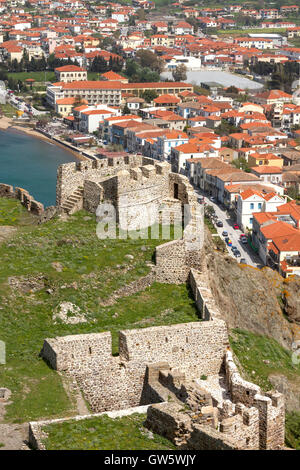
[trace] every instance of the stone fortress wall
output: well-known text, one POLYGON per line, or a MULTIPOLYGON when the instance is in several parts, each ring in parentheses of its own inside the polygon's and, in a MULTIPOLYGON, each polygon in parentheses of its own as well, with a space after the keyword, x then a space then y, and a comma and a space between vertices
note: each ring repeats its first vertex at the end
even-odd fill
MULTIPOLYGON (((91 174, 82 182, 86 195, 89 187, 91 197, 97 183, 103 202, 113 195, 118 205, 122 200, 120 195, 126 194, 127 202, 135 206, 148 195, 155 184, 158 192, 152 195, 163 194, 168 208, 173 207, 174 199, 174 218, 181 220, 184 204, 188 204, 189 213, 182 238, 157 246, 153 280, 169 283, 189 282, 202 321, 191 323, 123 331, 119 332, 119 356, 112 356, 110 332, 59 337, 45 340, 41 354, 54 369, 70 374, 80 387, 94 412, 117 410, 152 404, 148 407, 146 425, 150 429, 169 438, 180 448, 197 449, 275 449, 284 446, 284 397, 277 392, 263 393, 259 387, 242 379, 234 363, 230 352, 226 325, 205 282, 205 274, 200 271, 204 232, 202 211, 197 211, 197 200, 187 178, 170 172, 166 165, 155 164, 147 159, 143 168, 134 166, 108 177, 91 179, 91 174)), ((137 164, 134 156, 131 164, 137 164)))
POLYGON ((48 339, 44 343, 42 355, 54 369, 68 373, 77 381, 94 412, 100 412, 124 409, 152 404, 147 411, 146 426, 153 431, 163 435, 183 449, 278 449, 284 445, 284 420, 285 414, 283 396, 277 392, 262 393, 260 387, 242 379, 233 361, 228 344, 227 328, 225 322, 219 319, 220 314, 205 290, 202 296, 201 286, 197 285, 197 277, 194 272, 193 281, 201 298, 203 309, 210 311, 210 321, 123 331, 119 333, 119 356, 111 356, 111 336, 109 332, 94 334, 77 335, 48 339))
POLYGON ((62 205, 65 200, 79 187, 83 187, 85 179, 86 180, 97 182, 103 178, 110 176, 114 176, 118 171, 132 168, 141 165, 146 164, 148 159, 138 155, 129 154, 126 156, 102 158, 91 161, 82 161, 63 164, 58 167, 57 176, 57 193, 56 202, 58 207, 62 205))
POLYGON ((147 364, 159 361, 166 361, 172 368, 176 368, 180 363, 180 369, 195 378, 203 374, 218 374, 221 368, 225 349, 228 343, 226 326, 224 322, 217 322, 213 325, 203 322, 160 327, 154 327, 142 329, 121 331, 119 335, 119 357, 112 356, 111 347, 111 337, 109 332, 89 335, 76 335, 44 340, 42 354, 54 369, 67 372, 76 378, 92 408, 95 412, 132 407, 149 403, 145 386, 147 364))
POLYGON ((4 197, 11 198, 19 200, 24 207, 30 212, 36 215, 40 215, 44 212, 44 208, 43 204, 35 200, 34 197, 29 194, 29 192, 22 188, 16 187, 14 190, 13 186, 5 184, 0 184, 0 197, 4 197))

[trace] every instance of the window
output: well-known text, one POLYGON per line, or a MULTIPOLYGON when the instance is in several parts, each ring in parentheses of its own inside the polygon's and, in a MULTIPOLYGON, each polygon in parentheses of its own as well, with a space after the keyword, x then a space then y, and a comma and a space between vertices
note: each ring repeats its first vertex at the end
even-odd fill
POLYGON ((258 208, 261 209, 262 207, 262 203, 258 203, 258 208))
POLYGON ((254 203, 250 203, 250 209, 254 209, 254 203))

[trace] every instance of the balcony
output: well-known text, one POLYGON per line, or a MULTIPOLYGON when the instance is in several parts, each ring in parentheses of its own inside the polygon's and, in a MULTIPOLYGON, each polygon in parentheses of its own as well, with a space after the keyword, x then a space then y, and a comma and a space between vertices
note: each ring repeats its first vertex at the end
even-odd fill
POLYGON ((295 267, 300 267, 300 255, 296 255, 291 257, 286 257, 286 259, 285 259, 288 265, 288 266, 295 267))

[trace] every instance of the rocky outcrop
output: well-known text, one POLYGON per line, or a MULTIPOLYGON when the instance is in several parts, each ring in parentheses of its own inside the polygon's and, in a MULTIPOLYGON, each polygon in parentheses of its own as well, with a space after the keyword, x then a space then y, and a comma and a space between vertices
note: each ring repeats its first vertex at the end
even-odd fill
POLYGON ((271 383, 275 389, 284 394, 285 398, 286 410, 289 412, 297 410, 298 412, 300 409, 300 377, 296 378, 292 380, 284 375, 280 374, 273 374, 268 377, 271 383))
POLYGON ((249 330, 255 333, 271 336, 284 347, 290 349, 294 341, 300 338, 300 326, 296 322, 300 308, 299 291, 297 291, 297 283, 288 282, 288 287, 285 287, 284 279, 276 272, 267 267, 260 269, 238 263, 231 257, 214 251, 209 234, 206 238, 206 254, 203 261, 203 270, 206 274, 208 284, 212 292, 217 305, 222 313, 222 317, 230 328, 239 328, 249 330), (290 289, 291 294, 286 297, 286 311, 283 310, 282 299, 282 292, 286 289, 290 289), (291 323, 285 316, 288 308, 295 319, 295 323, 291 323))
POLYGON ((300 325, 300 279, 290 277, 284 281, 284 288, 282 294, 284 305, 284 310, 290 322, 294 322, 300 325))

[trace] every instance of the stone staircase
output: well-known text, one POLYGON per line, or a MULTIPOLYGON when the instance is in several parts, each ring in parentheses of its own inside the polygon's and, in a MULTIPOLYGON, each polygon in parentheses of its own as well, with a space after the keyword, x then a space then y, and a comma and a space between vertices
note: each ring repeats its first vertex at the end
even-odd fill
POLYGON ((66 213, 71 214, 72 214, 79 210, 83 208, 83 188, 84 187, 80 186, 62 203, 61 207, 66 213))

